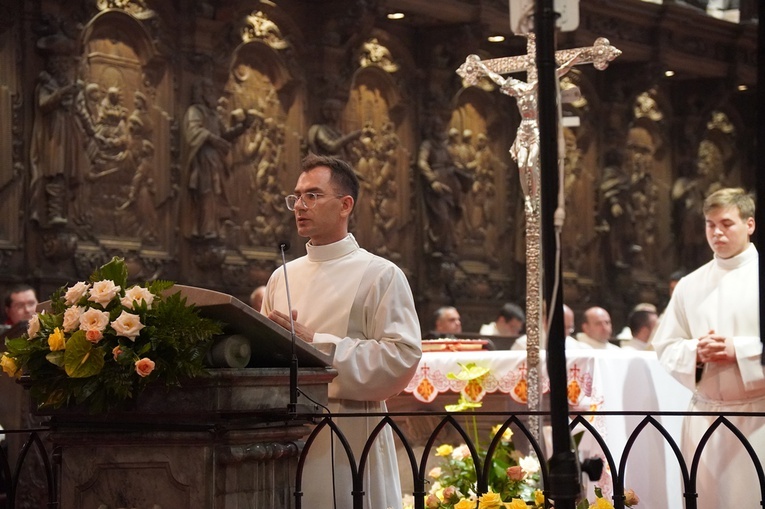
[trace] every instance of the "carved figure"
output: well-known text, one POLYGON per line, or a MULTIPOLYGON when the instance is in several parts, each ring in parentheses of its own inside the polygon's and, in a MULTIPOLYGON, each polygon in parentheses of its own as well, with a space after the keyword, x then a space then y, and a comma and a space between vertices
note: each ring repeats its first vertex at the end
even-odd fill
MULTIPOLYGON (((496 196, 496 187, 494 181, 496 173, 502 170, 504 165, 492 152, 487 135, 480 132, 477 136, 476 154, 474 159, 475 179, 472 188, 472 207, 469 214, 469 220, 472 232, 480 238, 495 241, 497 239, 489 239, 488 233, 496 234, 495 206, 496 196)), ((488 253, 491 257, 496 253, 490 249, 488 253)))
POLYGON ((343 105, 339 100, 333 99, 326 99, 323 104, 322 109, 323 123, 313 125, 309 128, 308 137, 309 148, 313 153, 321 155, 332 155, 347 159, 346 148, 350 142, 358 139, 362 135, 361 130, 356 130, 346 134, 343 134, 338 125, 343 107, 343 105))
POLYGON ((222 180, 226 175, 227 168, 225 158, 231 147, 230 142, 242 134, 254 119, 246 115, 240 122, 226 130, 222 129, 221 120, 216 110, 218 102, 214 92, 212 80, 204 78, 195 83, 192 92, 192 103, 186 111, 183 124, 183 133, 187 148, 186 166, 189 177, 188 185, 194 204, 194 218, 191 236, 209 239, 218 238, 220 234, 219 223, 227 214, 223 211, 229 207, 223 189, 222 180))
POLYGON ((429 135, 421 144, 418 151, 417 166, 425 184, 424 197, 428 221, 427 237, 434 252, 442 254, 448 258, 453 255, 456 245, 454 230, 463 214, 463 194, 470 190, 473 178, 459 168, 450 154, 443 120, 436 116, 432 121, 429 135))
POLYGON ((61 34, 53 34, 40 39, 36 45, 46 56, 46 70, 40 73, 35 93, 35 115, 30 152, 32 200, 35 207, 31 217, 42 226, 65 225, 70 212, 69 205, 81 180, 81 172, 88 166, 83 148, 84 132, 81 116, 77 110, 77 97, 84 85, 71 77, 74 71, 73 61, 74 41, 61 34))
POLYGON ((600 183, 601 205, 601 216, 605 220, 608 233, 607 248, 608 259, 611 265, 623 269, 632 266, 643 266, 647 252, 651 253, 655 242, 655 230, 656 226, 655 207, 658 191, 652 176, 656 145, 651 134, 646 128, 636 126, 629 129, 626 141, 626 159, 623 164, 611 164, 605 168, 603 178, 600 183))
POLYGON ((720 147, 712 141, 705 139, 700 142, 698 149, 696 163, 696 177, 681 177, 673 184, 672 195, 675 211, 676 231, 680 232, 680 260, 691 270, 709 259, 705 247, 707 243, 704 233, 698 226, 703 220, 702 204, 706 196, 726 186, 724 166, 724 159, 720 147))

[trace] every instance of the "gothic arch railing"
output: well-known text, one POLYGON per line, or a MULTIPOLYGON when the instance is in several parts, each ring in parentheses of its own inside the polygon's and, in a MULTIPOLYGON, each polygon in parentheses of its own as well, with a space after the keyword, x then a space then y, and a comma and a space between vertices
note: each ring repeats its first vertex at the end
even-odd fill
MULTIPOLYGON (((765 478, 761 461, 745 436, 727 419, 726 415, 746 416, 754 418, 765 418, 765 414, 755 413, 743 413, 729 414, 674 412, 572 412, 571 429, 579 425, 589 432, 602 450, 605 461, 613 476, 613 490, 612 503, 616 509, 625 509, 624 482, 631 453, 636 441, 646 428, 654 428, 670 448, 681 470, 683 494, 685 501, 685 509, 697 509, 696 479, 701 453, 712 435, 722 426, 730 429, 748 453, 758 476, 761 499, 765 502, 765 478), (718 417, 704 435, 697 448, 689 470, 676 440, 656 418, 662 416, 689 416, 710 415, 718 417), (635 426, 622 450, 618 468, 613 454, 601 433, 590 423, 586 416, 612 416, 643 415, 643 419, 635 426)), ((476 490, 480 494, 488 492, 488 481, 491 462, 504 430, 514 424, 529 443, 537 457, 544 457, 543 448, 519 417, 532 415, 549 416, 547 412, 520 412, 510 415, 500 412, 473 412, 443 413, 337 414, 333 417, 380 417, 380 421, 366 442, 361 454, 359 466, 351 465, 353 473, 353 492, 354 508, 361 508, 364 490, 363 481, 364 467, 373 443, 384 427, 388 426, 401 441, 399 453, 407 456, 411 472, 400 471, 401 478, 411 474, 413 482, 414 509, 425 509, 427 462, 440 433, 448 426, 454 428, 469 450, 475 466, 476 490), (505 417, 504 421, 491 441, 483 461, 478 449, 469 435, 455 417, 464 415, 486 417, 505 417), (443 416, 428 437, 418 465, 415 460, 416 456, 412 446, 396 421, 397 417, 425 416, 443 416)), ((544 487, 549 486, 549 471, 545 462, 541 462, 540 476, 544 487)), ((312 440, 309 439, 302 451, 300 461, 301 467, 310 451, 312 440)), ((317 429, 333 418, 321 417, 317 429)), ((543 489, 546 500, 550 491, 543 489)), ((348 458, 353 458, 352 451, 348 451, 348 458)), ((298 468, 298 476, 302 475, 302 468, 298 468)), ((345 438, 340 436, 341 441, 346 444, 345 438)), ((340 432, 336 425, 333 430, 340 432)), ((298 479, 298 487, 303 479, 298 479)))
MULTIPOLYGON (((528 441, 529 447, 540 458, 544 457, 544 449, 522 419, 532 415, 550 417, 548 412, 518 412, 514 413, 478 411, 456 413, 434 412, 404 412, 371 414, 351 413, 315 416, 315 426, 304 443, 295 471, 295 508, 302 508, 302 488, 305 463, 319 433, 328 429, 339 442, 350 469, 353 484, 351 496, 354 508, 362 508, 365 493, 364 474, 374 442, 387 427, 398 438, 399 456, 407 459, 400 473, 402 480, 411 477, 415 509, 424 509, 427 490, 427 463, 441 433, 450 428, 464 441, 474 461, 477 493, 488 492, 491 461, 496 453, 500 438, 506 429, 513 427, 528 441), (343 417, 379 417, 379 421, 370 433, 361 452, 357 463, 352 449, 341 428, 333 419, 343 417), (479 444, 475 444, 459 419, 467 416, 500 418, 502 422, 486 450, 485 460, 479 453, 479 444), (424 448, 419 458, 410 439, 402 428, 400 420, 409 417, 434 417, 440 419, 425 440, 424 448)), ((670 412, 611 412, 571 412, 570 429, 581 426, 589 433, 602 450, 603 457, 611 472, 614 490, 612 500, 615 509, 624 509, 624 482, 628 465, 637 440, 651 428, 657 431, 671 451, 680 468, 685 509, 695 509, 697 505, 697 478, 701 456, 713 436, 727 428, 747 451, 757 474, 761 499, 765 501, 765 474, 762 461, 746 437, 730 420, 731 416, 765 420, 765 413, 737 413, 733 414, 670 412), (689 469, 676 440, 657 418, 662 417, 703 416, 715 417, 697 446, 689 469), (600 416, 643 416, 629 435, 622 449, 618 467, 607 441, 588 419, 600 416)), ((61 463, 55 460, 55 453, 47 450, 39 434, 47 432, 46 428, 5 431, 6 436, 17 435, 26 437, 17 458, 10 458, 0 447, 0 507, 11 509, 22 506, 20 502, 24 494, 16 490, 22 469, 37 468, 37 477, 44 480, 48 508, 58 507, 57 467, 61 463), (30 460, 33 451, 38 452, 42 459, 41 466, 30 460)), ((545 462, 541 462, 540 478, 547 499, 549 482, 549 471, 545 462)), ((186 427, 169 424, 166 429, 179 433, 190 432, 186 427)))

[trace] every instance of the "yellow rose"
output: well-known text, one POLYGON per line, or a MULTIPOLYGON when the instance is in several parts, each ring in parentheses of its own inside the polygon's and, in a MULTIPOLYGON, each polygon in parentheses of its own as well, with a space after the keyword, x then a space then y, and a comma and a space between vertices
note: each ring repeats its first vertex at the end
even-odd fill
POLYGON ((479 502, 478 509, 500 509, 504 507, 504 505, 499 494, 492 492, 488 492, 479 498, 479 502))
POLYGON ((60 328, 56 327, 53 333, 50 334, 48 338, 48 344, 51 351, 65 350, 65 338, 63 333, 60 328))
POLYGON ((461 499, 456 505, 455 503, 454 509, 476 509, 476 501, 467 499, 461 499))
POLYGON ((528 509, 526 502, 521 499, 515 498, 514 497, 510 503, 505 503, 505 508, 508 509, 528 509))
POLYGON ((7 355, 8 354, 3 354, 0 358, 0 366, 5 373, 10 377, 17 377, 20 375, 20 371, 17 366, 15 360, 7 355))
POLYGON ((589 507, 589 509, 614 509, 614 506, 609 501, 604 498, 599 497, 589 507))
POLYGON ((447 444, 443 444, 436 449, 436 456, 445 457, 447 457, 451 455, 453 451, 453 447, 451 445, 447 444))
MULTIPOLYGON (((513 436, 513 432, 511 428, 506 428, 503 433, 502 436, 502 441, 506 442, 510 442, 511 441, 513 436)), ((496 435, 501 427, 503 425, 496 425, 492 428, 491 433, 492 437, 496 435)))
POLYGON ((534 501, 537 506, 543 506, 544 504, 545 498, 543 492, 540 490, 536 490, 534 493, 534 501))

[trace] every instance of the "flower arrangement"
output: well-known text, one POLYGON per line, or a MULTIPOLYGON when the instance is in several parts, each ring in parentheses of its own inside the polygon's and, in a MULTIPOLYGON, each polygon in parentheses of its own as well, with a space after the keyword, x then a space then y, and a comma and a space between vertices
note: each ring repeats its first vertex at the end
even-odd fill
POLYGON ((179 386, 182 379, 203 375, 205 371, 204 359, 214 336, 222 331, 219 323, 199 316, 197 309, 178 293, 167 292, 175 284, 167 281, 154 281, 139 285, 127 286, 128 272, 124 259, 115 257, 92 274, 89 280, 60 288, 51 296, 50 311, 39 313, 29 321, 27 332, 22 337, 6 340, 7 351, 0 358, 0 365, 5 373, 12 377, 26 376, 32 399, 41 408, 57 408, 83 404, 93 412, 106 411, 138 395, 152 382, 161 381, 167 386, 179 386))
MULTIPOLYGON (((441 459, 438 465, 431 469, 427 476, 433 480, 424 505, 428 509, 545 509, 545 498, 541 488, 540 476, 541 466, 538 459, 534 455, 525 456, 515 449, 512 430, 505 427, 492 456, 488 480, 489 491, 479 496, 476 490, 477 478, 474 460, 466 443, 455 447, 449 444, 443 444, 436 449, 436 457, 441 459)), ((465 389, 461 392, 457 404, 444 406, 448 412, 462 412, 473 411, 483 405, 469 396, 471 385, 479 384, 490 371, 474 363, 458 364, 462 367, 459 373, 447 373, 447 378, 465 382, 465 389)), ((596 499, 591 504, 586 498, 578 502, 577 509, 614 509, 613 505, 602 495, 601 489, 595 488, 596 499)), ((483 450, 479 441, 477 422, 473 414, 472 421, 468 421, 467 428, 473 435, 473 443, 482 463, 486 461, 487 451, 483 450)), ((632 489, 625 491, 625 506, 632 507, 640 501, 632 489)), ((491 430, 492 441, 503 427, 496 425, 491 430)), ((411 500, 405 500, 404 509, 414 508, 411 500)))
MULTIPOLYGON (((449 444, 444 444, 438 447, 435 454, 441 459, 439 465, 431 469, 428 475, 433 481, 426 500, 426 507, 433 509, 489 509, 509 507, 538 508, 544 507, 544 497, 539 489, 540 481, 540 463, 534 456, 524 456, 515 449, 512 439, 512 429, 506 428, 503 432, 492 456, 488 482, 490 491, 480 496, 476 492, 476 474, 475 463, 466 444, 455 447, 449 444)), ((484 461, 487 453, 477 446, 479 458, 484 461)), ((492 430, 492 437, 499 432, 500 426, 496 425, 492 430)))
MULTIPOLYGON (((475 462, 466 443, 455 447, 449 444, 444 444, 438 447, 435 454, 440 460, 439 464, 430 470, 428 476, 433 482, 424 503, 428 509, 493 509, 508 508, 539 509, 544 507, 544 497, 540 489, 540 463, 535 456, 524 456, 514 448, 512 429, 504 428, 492 456, 488 482, 490 492, 480 495, 476 492, 477 478, 475 462)), ((448 412, 460 412, 471 411, 481 407, 482 403, 468 396, 472 387, 488 374, 489 370, 474 363, 460 364, 460 372, 447 374, 448 378, 465 382, 465 389, 461 392, 457 404, 444 406, 448 412)), ((486 461, 487 452, 481 445, 478 434, 478 425, 474 415, 468 420, 466 428, 473 436, 473 444, 482 463, 486 461)), ((492 428, 490 438, 494 439, 503 427, 497 425, 492 428)))

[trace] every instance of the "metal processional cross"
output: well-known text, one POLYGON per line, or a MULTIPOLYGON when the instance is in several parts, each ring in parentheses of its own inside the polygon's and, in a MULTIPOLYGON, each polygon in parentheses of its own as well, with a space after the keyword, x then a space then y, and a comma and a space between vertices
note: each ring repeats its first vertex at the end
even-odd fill
MULTIPOLYGON (((527 53, 519 56, 482 60, 476 55, 470 55, 457 71, 466 85, 476 85, 482 77, 488 77, 499 86, 502 93, 515 97, 522 118, 510 152, 518 167, 525 203, 527 294, 527 403, 530 411, 540 411, 539 354, 542 298, 541 291, 542 271, 540 267, 541 259, 541 223, 539 133, 537 88, 536 49, 534 33, 528 33, 527 38, 527 53), (521 71, 527 72, 527 82, 501 76, 521 71)), ((607 39, 598 37, 593 46, 557 51, 555 55, 558 79, 575 65, 592 63, 598 71, 606 69, 609 63, 620 55, 621 51, 610 45, 607 39)), ((539 415, 530 415, 529 427, 536 440, 540 440, 539 415)))

